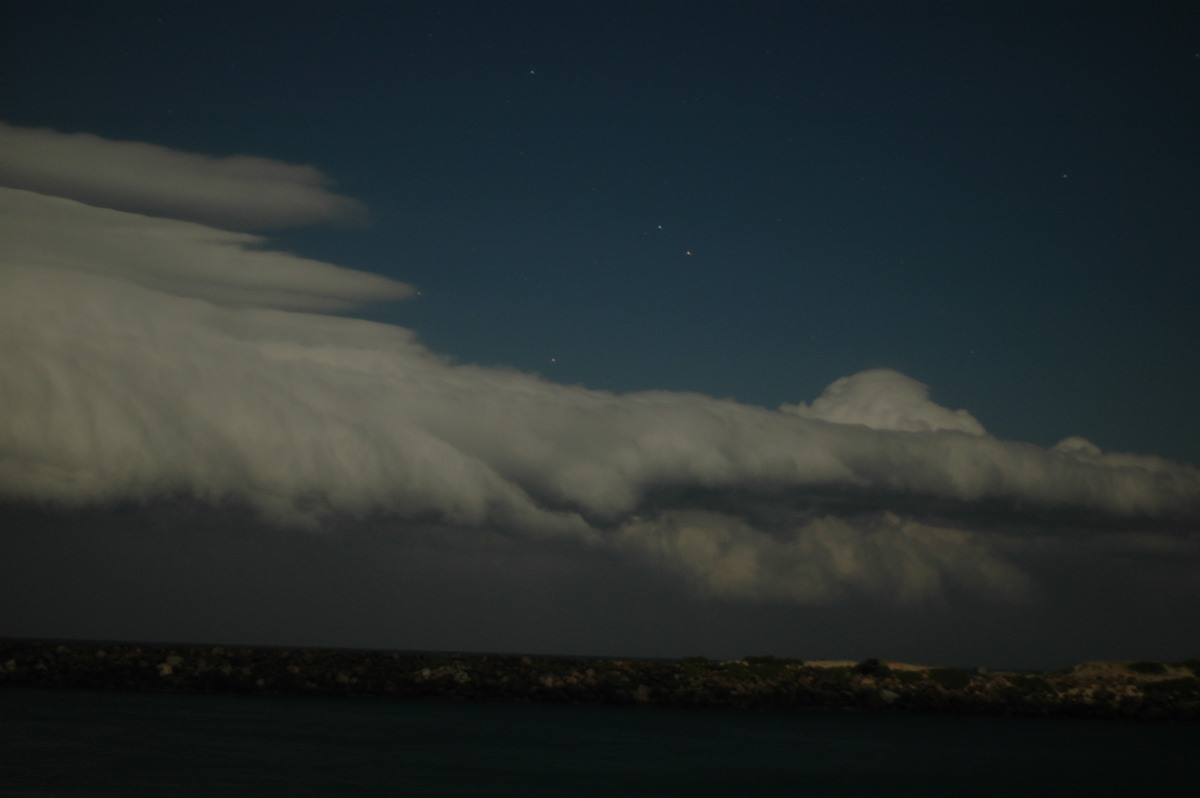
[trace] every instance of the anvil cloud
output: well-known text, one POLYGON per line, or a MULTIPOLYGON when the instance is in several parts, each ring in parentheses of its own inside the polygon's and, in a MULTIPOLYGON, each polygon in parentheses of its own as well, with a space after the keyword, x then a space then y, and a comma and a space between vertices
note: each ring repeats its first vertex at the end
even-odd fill
POLYGON ((203 171, 204 159, 155 147, 4 127, 6 138, 67 153, 1 170, 0 232, 0 500, 81 508, 185 500, 250 507, 272 525, 312 532, 379 522, 403 535, 404 523, 453 530, 455 545, 470 545, 471 530, 503 534, 533 549, 548 539, 605 551, 678 574, 701 592, 738 599, 821 604, 852 595, 914 603, 936 599, 950 587, 1004 602, 1024 600, 1037 585, 1021 563, 1046 540, 1101 534, 1144 551, 1148 541, 1195 548, 1190 530, 1200 515, 1200 472, 1153 456, 1104 453, 1086 440, 1069 437, 1052 449, 993 438, 969 412, 937 406, 924 384, 881 368, 838 379, 815 401, 768 409, 696 394, 661 392, 616 394, 554 383, 540 376, 453 362, 431 352, 407 329, 327 313, 407 296, 413 289, 393 280, 262 248, 263 239, 189 221, 221 218, 234 227, 326 216, 307 172, 261 159, 221 160, 221 178, 195 189, 165 178, 127 192, 103 189, 109 178, 97 172, 91 188, 72 178, 74 155, 90 163, 115 159, 135 175, 151 175, 164 163, 184 178, 203 171), (298 197, 266 190, 244 205, 237 184, 256 175, 294 179, 298 197))

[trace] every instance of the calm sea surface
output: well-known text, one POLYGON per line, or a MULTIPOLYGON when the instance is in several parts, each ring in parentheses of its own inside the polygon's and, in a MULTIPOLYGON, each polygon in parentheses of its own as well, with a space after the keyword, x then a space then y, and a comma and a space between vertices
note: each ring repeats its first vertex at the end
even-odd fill
POLYGON ((1194 725, 909 716, 790 715, 623 708, 417 702, 0 689, 0 795, 132 795, 695 796, 1014 796, 1196 795, 1200 772, 1200 728, 1194 725))

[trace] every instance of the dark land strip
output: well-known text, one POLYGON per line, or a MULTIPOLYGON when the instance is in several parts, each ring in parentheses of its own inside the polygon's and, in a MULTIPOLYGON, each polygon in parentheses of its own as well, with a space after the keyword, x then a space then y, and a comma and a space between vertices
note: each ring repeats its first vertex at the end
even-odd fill
POLYGON ((670 660, 274 648, 47 641, 0 641, 0 687, 22 687, 497 701, 790 711, 827 710, 1200 721, 1200 660, 1171 663, 1146 661, 1090 662, 1049 672, 1016 672, 918 666, 870 659, 856 663, 835 663, 761 656, 720 662, 697 657, 670 660))

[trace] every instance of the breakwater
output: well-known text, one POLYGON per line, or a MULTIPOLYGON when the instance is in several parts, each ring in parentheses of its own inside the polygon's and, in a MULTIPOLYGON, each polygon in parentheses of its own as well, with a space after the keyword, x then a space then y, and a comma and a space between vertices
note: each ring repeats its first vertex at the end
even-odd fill
POLYGON ((695 657, 672 660, 548 657, 470 654, 103 643, 0 642, 0 685, 99 689, 445 699, 773 710, 830 710, 959 713, 1022 716, 1051 716, 1200 721, 1200 659, 1183 662, 1090 662, 1051 672, 1025 673, 929 667, 871 659, 860 662, 805 661, 766 656, 724 661, 695 657))

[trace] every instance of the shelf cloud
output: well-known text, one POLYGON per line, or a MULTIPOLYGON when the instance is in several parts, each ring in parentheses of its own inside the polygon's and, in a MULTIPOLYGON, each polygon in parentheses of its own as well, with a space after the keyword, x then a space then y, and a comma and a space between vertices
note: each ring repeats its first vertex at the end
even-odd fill
POLYGON ((737 600, 822 604, 855 595, 917 603, 937 600, 948 591, 969 591, 1000 602, 1021 602, 1037 588, 1026 563, 1050 541, 1069 541, 1100 532, 1141 552, 1193 550, 1200 511, 1200 471, 1150 455, 1108 453, 1075 436, 1050 449, 994 438, 970 413, 936 405, 926 385, 892 370, 876 369, 838 379, 816 400, 767 409, 696 394, 659 391, 619 394, 557 384, 535 375, 453 362, 426 349, 409 329, 327 314, 412 293, 403 283, 264 248, 265 239, 198 223, 201 219, 294 223, 337 217, 347 204, 322 190, 317 172, 259 159, 209 159, 158 147, 3 127, 0 214, 0 501, 81 508, 182 501, 249 507, 270 524, 306 535, 373 523, 402 535, 406 525, 453 530, 453 546, 498 533, 533 549, 550 541, 623 557, 681 578, 698 591, 737 600), (105 168, 89 166, 102 151, 135 177, 123 189, 105 168), (8 145, 15 142, 44 166, 20 170, 8 145))

